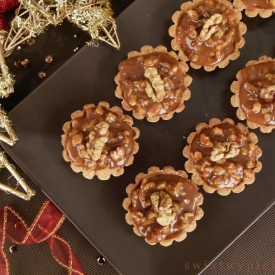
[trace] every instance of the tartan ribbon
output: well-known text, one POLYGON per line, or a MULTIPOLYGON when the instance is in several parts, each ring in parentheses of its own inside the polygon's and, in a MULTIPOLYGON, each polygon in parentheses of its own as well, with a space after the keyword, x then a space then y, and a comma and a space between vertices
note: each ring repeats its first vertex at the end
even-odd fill
POLYGON ((50 249, 53 257, 60 265, 67 269, 69 275, 84 275, 84 271, 82 269, 80 264, 74 255, 70 246, 64 239, 56 235, 56 231, 59 229, 66 217, 64 215, 51 201, 47 200, 42 206, 39 212, 30 227, 27 226, 23 218, 10 206, 6 206, 0 210, 0 275, 8 275, 10 271, 10 267, 7 256, 4 251, 5 240, 7 239, 14 243, 22 245, 27 245, 39 243, 45 241, 50 249))

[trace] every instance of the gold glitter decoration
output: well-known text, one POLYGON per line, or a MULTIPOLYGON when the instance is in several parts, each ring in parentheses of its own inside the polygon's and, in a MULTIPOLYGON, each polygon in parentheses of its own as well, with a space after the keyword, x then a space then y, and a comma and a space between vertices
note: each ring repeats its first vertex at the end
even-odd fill
POLYGON ((120 48, 120 44, 116 29, 116 24, 113 18, 113 12, 109 0, 20 0, 21 3, 16 12, 15 18, 11 21, 11 28, 4 45, 4 55, 7 56, 11 53, 14 48, 29 39, 43 33, 47 26, 51 24, 55 26, 61 23, 65 19, 67 19, 84 31, 88 32, 90 35, 92 40, 86 44, 91 45, 97 45, 96 40, 105 42, 118 49, 120 48))
POLYGON ((110 45, 118 49, 120 48, 120 42, 117 34, 115 21, 112 16, 113 14, 110 3, 107 1, 99 1, 79 0, 75 0, 74 8, 71 14, 69 14, 68 19, 77 26, 83 30, 88 32, 92 39, 91 41, 86 44, 91 45, 99 45, 95 42, 98 40, 105 42, 110 45))
POLYGON ((89 33, 92 40, 86 43, 90 46, 99 46, 98 41, 102 41, 118 49, 120 48, 120 42, 117 33, 116 23, 113 17, 113 13, 109 0, 20 0, 20 5, 16 10, 15 16, 11 23, 11 27, 9 33, 2 30, 0 32, 0 59, 2 74, 0 74, 0 97, 6 97, 15 90, 13 86, 15 82, 13 75, 10 74, 4 58, 10 55, 14 49, 32 38, 44 32, 48 25, 57 25, 63 22, 64 19, 67 19, 81 29, 89 33))
POLYGON ((11 187, 8 183, 8 185, 0 182, 0 190, 2 190, 9 194, 13 194, 25 200, 30 200, 32 196, 36 195, 35 194, 35 191, 28 186, 26 182, 16 170, 14 166, 8 160, 4 152, 5 151, 0 151, 0 169, 4 168, 8 169, 17 182, 15 188, 11 187), (20 185, 26 193, 23 192, 17 189, 20 185))
POLYGON ((13 75, 10 73, 5 61, 5 59, 3 53, 3 47, 5 40, 7 36, 7 32, 3 30, 0 30, 0 66, 2 73, 0 73, 0 97, 8 97, 9 95, 10 94, 14 92, 14 90, 13 86, 15 82, 13 75))
POLYGON ((0 106, 0 140, 12 146, 12 144, 13 146, 18 139, 18 138, 11 126, 11 122, 5 111, 1 108, 1 104, 0 106), (6 136, 7 133, 9 137, 6 136))

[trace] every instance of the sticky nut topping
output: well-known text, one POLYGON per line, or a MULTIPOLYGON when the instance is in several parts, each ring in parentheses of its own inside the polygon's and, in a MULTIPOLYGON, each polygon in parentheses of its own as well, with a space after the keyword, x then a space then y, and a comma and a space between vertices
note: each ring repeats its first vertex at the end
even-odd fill
POLYGON ((275 1, 273 0, 242 0, 245 4, 247 9, 251 11, 255 10, 256 9, 274 9, 275 7, 275 1))
POLYGON ((268 61, 266 62, 260 63, 248 66, 241 70, 242 82, 240 88, 239 94, 240 102, 240 106, 244 112, 246 116, 250 121, 263 125, 275 125, 275 61, 268 61))
POLYGON ((111 168, 123 166, 133 151, 134 141, 134 131, 122 118, 105 107, 95 106, 85 108, 85 105, 83 111, 77 111, 72 114, 72 121, 64 129, 66 136, 64 147, 67 152, 71 162, 80 167, 92 168, 98 170, 106 168, 111 168))
POLYGON ((183 98, 183 93, 186 88, 183 80, 185 75, 180 71, 178 60, 166 52, 154 52, 134 57, 132 57, 119 63, 120 86, 121 86, 123 98, 135 113, 139 116, 152 118, 153 117, 167 114, 175 110, 182 104, 183 98))
POLYGON ((181 46, 182 50, 187 56, 190 61, 197 65, 208 66, 214 65, 222 61, 229 55, 235 52, 236 44, 240 42, 241 36, 238 26, 239 22, 236 17, 234 9, 218 0, 205 0, 183 12, 178 22, 176 33, 177 43, 181 46))
POLYGON ((193 221, 196 207, 196 201, 200 198, 201 194, 197 190, 196 186, 190 181, 177 175, 167 174, 167 175, 155 173, 144 176, 139 183, 130 196, 131 200, 131 210, 133 221, 138 227, 139 233, 146 238, 149 243, 156 243, 162 240, 172 238, 179 234, 193 221))
POLYGON ((202 130, 202 132, 196 135, 191 144, 191 157, 194 163, 196 169, 203 180, 212 187, 217 189, 226 188, 231 188, 241 183, 241 181, 254 175, 253 169, 256 167, 256 151, 258 147, 249 139, 248 134, 243 133, 239 128, 227 122, 224 122, 214 127, 202 130), (212 147, 207 146, 210 142, 212 147))

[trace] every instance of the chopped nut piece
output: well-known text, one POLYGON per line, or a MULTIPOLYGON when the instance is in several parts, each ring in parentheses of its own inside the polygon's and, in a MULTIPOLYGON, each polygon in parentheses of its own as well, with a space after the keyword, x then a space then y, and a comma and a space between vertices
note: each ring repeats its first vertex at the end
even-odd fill
POLYGON ((117 116, 114 114, 110 112, 106 115, 105 120, 109 123, 111 123, 115 121, 117 116))
POLYGON ((150 182, 146 183, 143 189, 146 191, 150 190, 156 187, 156 184, 153 182, 150 182))
POLYGON ((196 27, 194 25, 190 25, 187 29, 187 34, 190 39, 195 39, 198 35, 197 30, 196 32, 196 27))
POLYGON ((216 175, 223 175, 225 173, 225 169, 221 166, 217 165, 217 167, 216 165, 213 171, 213 174, 216 175))
POLYGON ((187 212, 183 214, 182 219, 187 221, 189 218, 194 216, 194 214, 189 212, 187 212))
POLYGON ((188 10, 187 13, 188 15, 191 19, 196 21, 199 20, 199 15, 197 11, 195 10, 188 10))
POLYGON ((115 151, 111 151, 110 154, 112 159, 117 161, 118 160, 124 159, 123 158, 125 154, 125 150, 124 147, 117 147, 115 151))
POLYGON ((203 156, 201 152, 199 151, 195 151, 194 155, 193 153, 193 158, 196 162, 197 161, 201 160, 203 156))
POLYGON ((82 143, 83 143, 84 138, 84 134, 83 133, 79 133, 77 134, 73 137, 72 142, 73 146, 77 146, 82 143))
POLYGON ((273 105, 271 104, 267 105, 264 105, 264 108, 263 106, 261 112, 264 114, 271 112, 273 109, 273 105))
POLYGON ((95 113, 101 115, 104 113, 104 109, 103 111, 102 106, 101 108, 100 106, 96 108, 95 113))
POLYGON ((165 190, 166 186, 166 182, 164 181, 160 181, 162 182, 158 183, 157 188, 156 186, 157 190, 165 190))
POLYGON ((212 148, 214 146, 210 139, 210 137, 203 133, 200 135, 200 143, 204 146, 208 148, 212 148))
POLYGON ((258 113, 261 109, 261 103, 259 102, 255 102, 253 105, 252 111, 255 113, 258 113))
POLYGON ((265 73, 265 77, 269 80, 271 80, 269 81, 273 80, 274 76, 270 73, 267 73, 266 75, 265 73))
POLYGON ((274 99, 275 91, 275 85, 271 85, 269 86, 268 86, 264 88, 263 87, 260 91, 260 96, 261 98, 266 100, 268 101, 272 101, 274 99))
POLYGON ((161 225, 163 226, 171 224, 174 221, 176 214, 174 211, 172 214, 168 214, 164 213, 160 216, 157 217, 157 222, 161 225))
POLYGON ((155 65, 155 63, 159 61, 159 56, 150 56, 150 57, 145 59, 144 62, 145 67, 151 67, 155 65))
POLYGON ((244 88, 248 91, 253 94, 257 94, 258 93, 258 89, 250 83, 248 82, 247 81, 244 85, 244 88))
POLYGON ((213 128, 213 134, 217 136, 222 136, 223 135, 223 131, 219 126, 218 128, 217 126, 213 128))

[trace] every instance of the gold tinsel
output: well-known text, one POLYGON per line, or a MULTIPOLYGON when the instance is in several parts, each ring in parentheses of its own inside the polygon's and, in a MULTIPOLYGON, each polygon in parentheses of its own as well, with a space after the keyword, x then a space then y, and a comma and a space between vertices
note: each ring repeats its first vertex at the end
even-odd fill
MULTIPOLYGON (((31 197, 35 195, 35 191, 30 188, 27 184, 26 182, 20 175, 13 165, 9 162, 7 156, 6 158, 5 152, 0 150, 0 170, 4 168, 8 169, 11 174, 16 181, 17 182, 15 187, 12 187, 9 183, 7 184, 0 182, 0 190, 4 191, 8 194, 13 194, 17 196, 26 200, 30 200, 31 197), (25 192, 23 192, 17 189, 20 185, 25 192)), ((0 140, 10 145, 14 145, 18 138, 11 126, 11 122, 9 118, 5 112, 0 105, 0 140)))
POLYGON ((17 182, 17 184, 14 188, 9 185, 10 184, 5 184, 0 182, 0 190, 2 190, 9 194, 13 194, 21 198, 26 200, 30 200, 31 197, 35 195, 35 191, 29 187, 24 179, 20 175, 13 165, 9 162, 4 152, 0 150, 0 169, 4 168, 8 169, 17 182), (20 185, 25 192, 25 193, 17 189, 20 185))
POLYGON ((98 40, 103 41, 119 49, 120 45, 116 30, 116 25, 110 3, 108 0, 38 0, 21 0, 21 4, 17 10, 15 18, 11 21, 11 29, 4 45, 4 54, 7 55, 17 46, 31 37, 35 37, 43 32, 47 26, 51 24, 56 26, 62 22, 65 18, 83 30, 90 34, 92 41, 98 40))
MULTIPOLYGON (((113 18, 113 12, 108 0, 20 0, 21 4, 16 11, 15 17, 12 21, 9 33, 0 29, 0 65, 2 73, 0 73, 0 97, 8 97, 14 90, 13 86, 15 82, 14 77, 9 71, 5 61, 5 57, 11 54, 15 47, 19 45, 28 39, 43 33, 47 26, 51 24, 55 26, 61 23, 65 19, 67 19, 84 31, 88 32, 91 36, 91 40, 88 45, 98 46, 97 41, 103 41, 118 49, 120 48, 120 44, 116 30, 116 24, 113 18)), ((8 184, 0 183, 0 189, 8 193, 16 195, 28 201, 35 193, 27 184, 14 167, 8 160, 3 151, 0 151, 0 168, 7 168, 17 182, 15 189, 8 184), (17 190, 20 185, 26 193, 17 190)), ((11 126, 11 122, 0 105, 0 140, 10 145, 14 145, 18 139, 11 126)))
POLYGON ((14 145, 18 138, 13 129, 12 130, 11 122, 5 111, 1 108, 1 104, 0 107, 0 140, 10 145, 14 145))
POLYGON ((12 21, 9 33, 2 30, 0 32, 0 59, 2 74, 0 74, 0 97, 6 97, 13 92, 13 86, 15 82, 13 75, 9 73, 4 57, 9 56, 12 52, 14 48, 29 39, 43 33, 48 25, 58 25, 65 19, 67 19, 84 31, 88 32, 91 37, 91 41, 87 42, 88 45, 98 46, 98 41, 102 41, 118 49, 120 48, 120 42, 117 34, 115 21, 113 18, 113 12, 109 0, 20 0, 21 4, 16 11, 15 17, 12 21))

